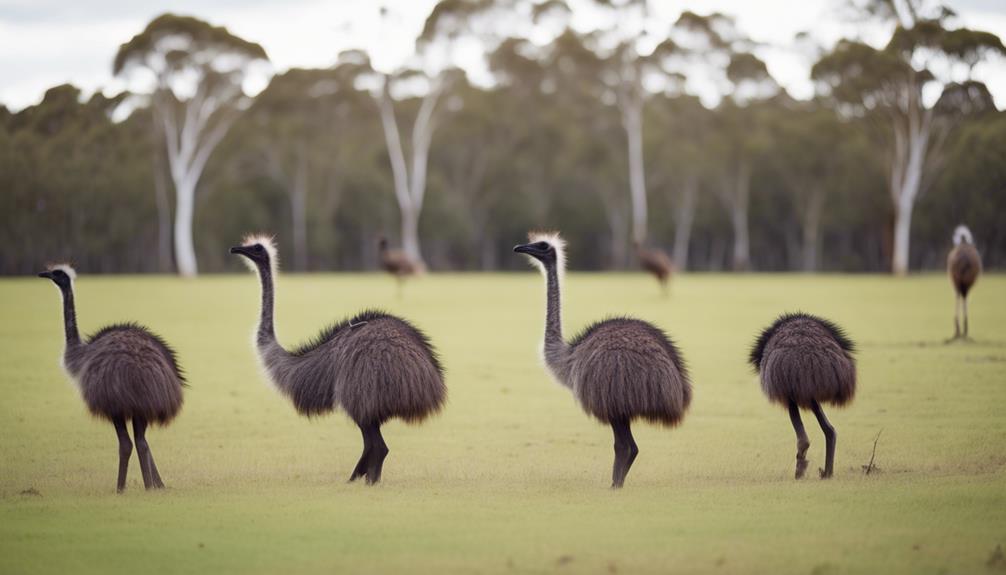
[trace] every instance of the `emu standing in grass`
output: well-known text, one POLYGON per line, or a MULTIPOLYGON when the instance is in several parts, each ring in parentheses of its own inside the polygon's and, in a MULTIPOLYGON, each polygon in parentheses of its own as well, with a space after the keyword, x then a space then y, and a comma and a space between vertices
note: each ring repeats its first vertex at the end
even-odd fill
POLYGON ((364 477, 369 485, 380 481, 384 461, 389 451, 379 428, 388 420, 397 417, 409 423, 419 422, 442 408, 447 396, 441 365, 427 337, 407 321, 379 311, 365 311, 348 320, 336 323, 325 329, 313 340, 292 351, 285 350, 277 341, 273 325, 274 283, 278 263, 275 245, 269 237, 248 236, 242 245, 231 248, 230 252, 245 257, 260 277, 262 289, 261 313, 255 340, 257 351, 270 380, 279 390, 290 398, 298 412, 308 417, 331 412, 340 406, 360 428, 364 445, 362 454, 348 481, 364 477))
POLYGON ((670 427, 679 424, 691 401, 691 386, 686 368, 674 343, 658 328, 641 320, 626 318, 607 319, 592 324, 568 342, 563 338, 561 322, 560 280, 564 270, 564 241, 556 234, 531 233, 527 244, 514 247, 515 252, 527 254, 545 275, 547 290, 546 323, 544 341, 544 360, 551 373, 560 384, 569 388, 587 413, 613 428, 615 457, 612 475, 612 488, 620 488, 638 453, 630 428, 631 422, 638 418, 670 427))
POLYGON ((854 345, 841 328, 829 321, 809 314, 795 313, 782 315, 770 326, 761 332, 750 352, 749 361, 759 373, 762 389, 771 401, 787 406, 793 427, 797 436, 796 479, 802 478, 808 464, 806 453, 810 445, 800 414, 800 408, 811 409, 819 422, 826 439, 826 467, 820 470, 820 477, 824 479, 832 477, 837 434, 820 407, 823 402, 842 407, 853 399, 856 387, 856 366, 852 356, 854 345))
POLYGON ((91 414, 113 422, 119 441, 119 461, 117 491, 124 492, 129 460, 134 448, 127 429, 127 421, 131 421, 145 489, 164 487, 145 436, 147 426, 151 423, 166 425, 178 414, 183 402, 182 392, 185 382, 174 352, 165 341, 144 327, 131 322, 109 325, 83 340, 79 334, 76 321, 73 284, 76 274, 69 265, 54 265, 37 275, 54 282, 62 293, 66 344, 62 362, 63 367, 78 387, 91 414))
POLYGON ((643 246, 638 242, 634 242, 635 249, 642 268, 655 277, 660 285, 662 293, 665 297, 668 295, 668 282, 673 271, 673 264, 670 258, 664 251, 657 248, 647 248, 643 246))
POLYGON ((412 260, 404 251, 390 248, 387 238, 381 235, 378 242, 380 257, 381 267, 396 278, 397 282, 397 293, 400 298, 404 282, 408 277, 416 275, 423 271, 422 265, 412 260))
POLYGON ((968 340, 968 324, 967 297, 982 270, 982 265, 980 255, 974 245, 972 234, 966 226, 960 225, 954 231, 953 239, 955 246, 948 255, 947 266, 948 272, 956 292, 955 311, 955 332, 953 340, 960 338, 968 340), (962 334, 960 316, 963 307, 963 332, 962 334))

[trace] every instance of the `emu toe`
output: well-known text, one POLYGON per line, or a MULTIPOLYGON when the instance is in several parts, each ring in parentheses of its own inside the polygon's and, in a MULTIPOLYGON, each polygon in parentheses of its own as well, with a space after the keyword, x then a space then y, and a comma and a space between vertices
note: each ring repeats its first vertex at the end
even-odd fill
POLYGON ((824 469, 820 469, 819 467, 819 472, 821 480, 822 479, 827 479, 831 478, 833 474, 832 471, 831 471, 824 469))
POLYGON ((798 459, 797 461, 795 473, 795 479, 802 479, 806 472, 808 465, 808 461, 805 459, 798 459))

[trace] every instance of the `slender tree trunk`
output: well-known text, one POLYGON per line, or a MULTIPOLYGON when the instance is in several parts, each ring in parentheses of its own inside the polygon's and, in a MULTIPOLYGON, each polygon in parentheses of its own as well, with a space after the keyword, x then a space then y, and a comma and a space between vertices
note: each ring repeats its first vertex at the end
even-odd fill
POLYGON ((921 187, 930 138, 934 111, 921 107, 921 90, 910 94, 909 109, 903 126, 895 125, 895 149, 891 181, 891 193, 894 211, 894 227, 892 257, 892 272, 901 277, 908 273, 910 260, 910 235, 913 209, 921 187))
POLYGON ((748 214, 750 187, 750 169, 747 161, 741 161, 737 168, 731 204, 731 219, 734 235, 734 239, 732 259, 732 266, 735 271, 745 271, 749 269, 750 259, 748 214))
POLYGON ((434 129, 434 114, 440 93, 438 88, 434 88, 424 97, 413 126, 412 139, 411 174, 405 157, 392 100, 386 80, 382 93, 377 99, 392 170, 396 197, 400 208, 401 222, 402 248, 406 255, 420 266, 425 266, 421 252, 419 234, 419 219, 424 201, 429 150, 434 129))
POLYGON ((187 177, 175 181, 176 195, 176 207, 174 227, 174 233, 176 261, 179 274, 184 277, 193 277, 197 275, 198 271, 193 239, 193 230, 195 178, 187 177))
POLYGON ((154 154, 154 178, 155 202, 157 210, 158 232, 158 272, 167 273, 172 269, 171 229, 171 209, 167 186, 163 150, 159 147, 155 147, 154 154))
POLYGON ((817 261, 820 231, 821 214, 824 202, 824 195, 822 190, 818 188, 811 191, 811 195, 804 213, 802 255, 802 268, 804 272, 811 272, 816 271, 818 265, 817 261))
POLYGON ((302 149, 298 153, 297 165, 291 196, 291 205, 292 227, 295 269, 302 271, 307 270, 308 257, 306 211, 307 213, 308 169, 306 152, 302 149))
POLYGON ((237 116, 236 110, 228 111, 206 112, 214 107, 208 107, 207 100, 198 93, 186 103, 183 123, 179 124, 171 102, 160 99, 155 100, 155 112, 161 121, 165 138, 169 167, 176 194, 174 232, 175 257, 179 274, 184 277, 195 277, 198 271, 193 239, 194 198, 196 188, 210 156, 227 132, 237 116), (216 122, 210 126, 210 116, 217 117, 216 122))
POLYGON ((632 208, 632 236, 634 241, 643 246, 647 233, 647 203, 644 160, 642 114, 642 99, 629 98, 623 108, 623 122, 627 138, 630 193, 632 208))
POLYGON ((687 269, 690 240, 696 205, 699 184, 697 176, 689 176, 684 183, 681 196, 681 202, 675 214, 675 232, 673 252, 674 267, 681 272, 687 269))

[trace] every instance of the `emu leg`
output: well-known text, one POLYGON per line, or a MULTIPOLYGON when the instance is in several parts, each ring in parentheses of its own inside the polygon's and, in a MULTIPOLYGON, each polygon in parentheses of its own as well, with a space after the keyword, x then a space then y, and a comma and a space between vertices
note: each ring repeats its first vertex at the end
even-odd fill
POLYGON ((810 445, 800 414, 799 409, 795 402, 790 401, 788 406, 791 421, 797 436, 797 448, 795 478, 800 479, 804 476, 808 463, 806 457, 806 453, 810 445))
POLYGON ((381 433, 379 424, 372 424, 368 429, 370 435, 371 449, 367 469, 367 483, 371 485, 378 483, 381 478, 384 460, 390 451, 386 444, 381 433))
POLYGON ((969 340, 968 331, 969 333, 968 322, 968 314, 967 301, 966 296, 962 296, 961 300, 963 311, 963 337, 965 340, 969 340))
POLYGON ((825 468, 820 470, 820 478, 825 479, 832 477, 833 473, 834 457, 837 438, 837 433, 826 417, 820 405, 815 401, 812 405, 812 409, 824 433, 826 441, 826 459, 825 468))
POLYGON ((165 488, 157 469, 148 443, 145 437, 145 433, 148 423, 144 418, 133 418, 133 429, 138 459, 140 463, 141 471, 146 489, 158 489, 165 488))
POLYGON ((955 340, 961 337, 960 316, 961 300, 961 296, 957 294, 955 301, 955 316, 954 320, 955 326, 955 331, 953 339, 955 340))
POLYGON ((353 482, 357 479, 366 475, 368 459, 371 451, 371 443, 369 434, 367 429, 363 424, 358 424, 360 428, 364 445, 362 454, 351 475, 349 482, 353 482))
POLYGON ((119 466, 117 484, 117 492, 121 493, 125 490, 129 459, 132 453, 133 445, 129 437, 126 423, 124 418, 119 417, 112 420, 115 427, 119 442, 119 466))
POLYGON ((638 448, 632 436, 629 421, 617 421, 611 423, 614 435, 615 462, 613 468, 613 477, 612 488, 621 488, 624 484, 625 478, 638 453, 638 448))

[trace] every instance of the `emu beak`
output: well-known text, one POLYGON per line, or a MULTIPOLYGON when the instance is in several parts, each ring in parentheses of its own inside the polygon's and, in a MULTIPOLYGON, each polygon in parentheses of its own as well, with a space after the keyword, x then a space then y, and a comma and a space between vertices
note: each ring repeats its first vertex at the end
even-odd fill
POLYGON ((523 245, 516 245, 512 250, 517 253, 530 254, 532 253, 532 248, 528 243, 523 245))
POLYGON ((230 248, 230 250, 229 250, 231 254, 247 255, 247 251, 245 247, 243 246, 235 246, 230 248))
POLYGON ((52 279, 52 273, 48 271, 44 271, 37 274, 38 277, 48 279, 52 279))

